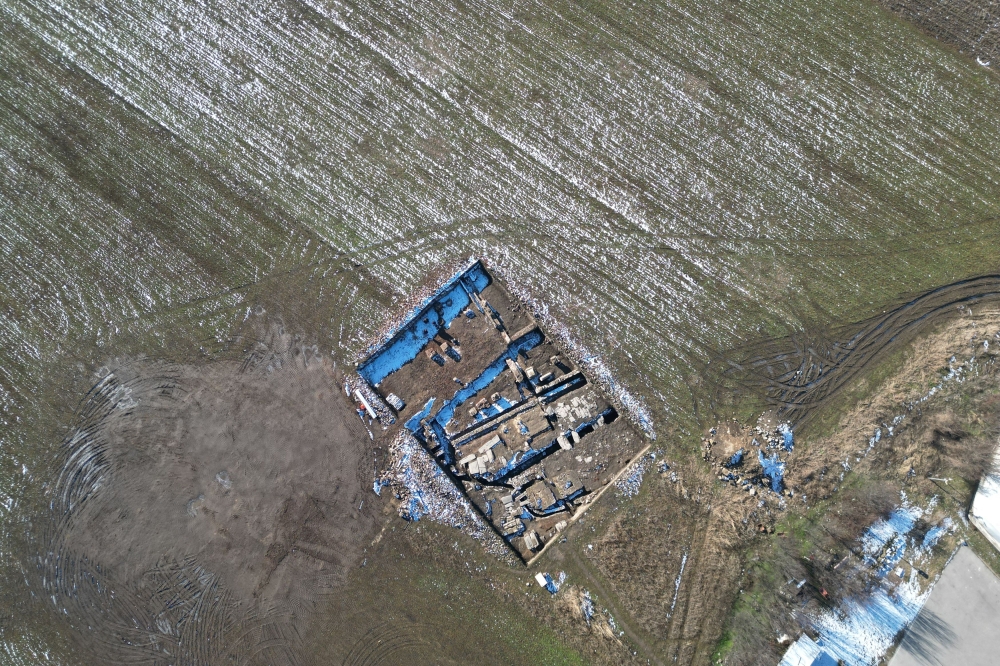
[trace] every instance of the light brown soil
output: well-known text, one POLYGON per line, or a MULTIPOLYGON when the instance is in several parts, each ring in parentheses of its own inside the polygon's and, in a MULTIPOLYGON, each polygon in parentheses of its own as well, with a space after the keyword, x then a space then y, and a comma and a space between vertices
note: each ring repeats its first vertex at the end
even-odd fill
POLYGON ((274 330, 249 363, 218 362, 202 366, 171 366, 150 362, 132 362, 111 368, 114 383, 132 388, 126 409, 114 408, 87 434, 104 460, 101 476, 73 506, 54 541, 59 555, 49 576, 64 595, 53 599, 73 612, 94 604, 105 609, 99 618, 87 612, 91 626, 82 639, 84 650, 103 662, 149 659, 154 663, 220 663, 234 658, 240 663, 301 664, 297 648, 302 628, 324 596, 341 586, 373 536, 379 512, 371 489, 374 473, 371 439, 323 360, 274 330), (169 377, 169 382, 143 383, 148 376, 169 377))
MULTIPOLYGON (((799 447, 789 458, 786 484, 817 497, 827 497, 839 478, 840 463, 846 459, 850 465, 856 465, 876 428, 882 427, 883 437, 887 429, 884 425, 900 414, 908 415, 897 431, 904 430, 921 411, 919 405, 908 413, 904 405, 918 401, 946 374, 949 360, 954 356, 957 365, 976 355, 983 362, 1000 350, 1000 308, 993 304, 957 311, 956 316, 910 346, 899 370, 876 387, 868 387, 869 379, 861 379, 851 390, 865 393, 866 397, 841 417, 837 426, 830 435, 807 442, 807 446, 799 447), (984 349, 983 341, 991 343, 989 349, 984 349)), ((901 473, 910 471, 909 465, 901 473)))

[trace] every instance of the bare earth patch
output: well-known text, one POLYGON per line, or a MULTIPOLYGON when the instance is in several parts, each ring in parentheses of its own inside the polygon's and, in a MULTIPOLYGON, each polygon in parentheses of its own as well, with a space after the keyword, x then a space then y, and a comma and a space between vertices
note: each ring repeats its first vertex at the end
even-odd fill
POLYGON ((57 495, 73 498, 54 539, 59 556, 50 562, 49 584, 59 605, 104 608, 98 616, 91 612, 85 644, 89 651, 108 650, 98 658, 111 661, 150 659, 155 663, 219 663, 230 658, 242 663, 299 664, 300 629, 324 596, 342 584, 375 530, 376 515, 370 503, 373 463, 369 436, 336 384, 327 363, 281 334, 274 333, 246 363, 220 362, 199 366, 172 366, 136 361, 113 368, 82 412, 97 415, 68 442, 67 469, 57 495))

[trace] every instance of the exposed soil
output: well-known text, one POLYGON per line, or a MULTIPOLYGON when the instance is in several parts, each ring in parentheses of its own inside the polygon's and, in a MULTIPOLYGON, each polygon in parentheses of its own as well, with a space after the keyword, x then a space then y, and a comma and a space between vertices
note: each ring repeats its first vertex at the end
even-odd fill
POLYGON ((979 479, 990 463, 1000 427, 1000 357, 995 352, 1000 339, 1000 307, 993 301, 953 306, 950 315, 910 344, 897 347, 898 356, 880 355, 889 367, 869 366, 870 372, 840 386, 847 396, 859 397, 828 433, 797 440, 795 451, 788 455, 785 482, 796 493, 783 511, 757 511, 774 536, 744 545, 746 575, 739 583, 746 590, 729 625, 731 647, 726 664, 774 663, 784 649, 774 638, 786 633, 793 637, 809 628, 809 618, 849 597, 864 593, 872 574, 858 556, 858 539, 869 525, 899 505, 901 489, 915 505, 927 505, 936 496, 938 504, 933 514, 918 521, 914 534, 939 524, 949 515, 959 532, 946 538, 922 574, 931 578, 941 570, 953 545, 970 536, 963 520, 979 479), (801 585, 788 585, 788 580, 801 581, 801 585))
POLYGON ((55 493, 67 511, 54 537, 56 555, 43 562, 47 587, 72 618, 85 615, 90 626, 81 629, 81 650, 99 662, 201 663, 300 664, 301 631, 324 597, 343 584, 375 530, 378 512, 370 489, 374 473, 370 437, 334 380, 328 363, 278 329, 255 346, 245 363, 218 362, 196 367, 137 361, 115 365, 80 410, 85 422, 66 444, 67 466, 55 493))
MULTIPOLYGON (((949 371, 948 361, 954 357, 954 367, 976 356, 980 366, 987 367, 1000 349, 1000 308, 994 302, 969 309, 965 308, 954 318, 941 324, 938 329, 913 344, 899 370, 875 388, 866 386, 870 380, 857 379, 869 395, 842 416, 833 433, 801 447, 790 456, 786 480, 789 486, 818 497, 826 497, 837 484, 841 462, 846 460, 853 466, 862 460, 868 443, 878 427, 887 434, 889 424, 897 415, 908 414, 911 423, 923 413, 919 402, 949 371)), ((934 453, 918 446, 914 454, 923 456, 934 453)), ((898 431, 906 435, 910 424, 904 421, 898 431)), ((907 474, 912 466, 908 465, 900 473, 907 474)), ((940 413, 933 418, 948 418, 940 413)))
MULTIPOLYGON (((524 563, 530 561, 566 527, 641 449, 641 435, 627 419, 620 419, 612 401, 571 359, 571 355, 548 339, 528 309, 499 284, 478 263, 462 269, 461 282, 467 304, 443 319, 444 306, 453 307, 449 291, 442 291, 408 319, 386 345, 378 347, 358 367, 379 401, 393 405, 395 420, 383 419, 388 436, 414 437, 462 487, 466 496, 524 563), (402 352, 394 344, 419 330, 420 347, 402 352), (365 373, 390 358, 394 369, 386 375, 365 373), (479 274, 488 284, 474 288, 470 276, 479 274)), ((414 467, 394 463, 382 482, 394 487, 400 515, 410 521, 425 515, 447 523, 452 512, 443 503, 437 516, 420 491, 411 491, 407 479, 414 467)), ((370 408, 361 404, 359 413, 370 408)))

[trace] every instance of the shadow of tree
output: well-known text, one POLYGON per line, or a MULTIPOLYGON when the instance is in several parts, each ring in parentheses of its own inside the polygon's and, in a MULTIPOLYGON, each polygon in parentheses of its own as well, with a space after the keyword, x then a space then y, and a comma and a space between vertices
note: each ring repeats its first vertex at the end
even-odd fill
POLYGON ((945 666, 938 657, 942 652, 944 648, 955 642, 956 635, 947 621, 925 606, 905 631, 905 635, 900 648, 911 654, 920 663, 929 666, 945 666))

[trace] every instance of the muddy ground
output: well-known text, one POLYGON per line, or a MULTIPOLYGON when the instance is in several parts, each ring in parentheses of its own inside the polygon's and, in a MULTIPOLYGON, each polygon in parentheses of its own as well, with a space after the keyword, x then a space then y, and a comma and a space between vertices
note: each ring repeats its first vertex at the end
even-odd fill
MULTIPOLYGON (((459 531, 424 521, 408 523, 397 518, 389 501, 370 492, 379 432, 373 439, 344 396, 332 365, 311 346, 272 323, 242 342, 241 359, 182 365, 140 359, 108 365, 80 409, 78 428, 67 437, 65 474, 50 488, 54 505, 67 516, 53 528, 53 556, 39 563, 44 588, 70 616, 91 618, 88 628, 75 627, 76 652, 97 663, 145 658, 152 663, 219 663, 233 657, 246 663, 309 664, 462 663, 471 656, 483 663, 527 663, 537 653, 548 655, 540 663, 709 663, 717 655, 745 655, 732 626, 732 607, 754 581, 746 574, 775 529, 807 508, 781 507, 777 496, 754 496, 717 480, 717 469, 684 441, 657 442, 637 497, 614 488, 532 568, 504 565, 459 531), (568 574, 563 590, 553 597, 533 583, 536 571, 568 574)), ((835 427, 798 439, 789 460, 787 483, 797 492, 836 503, 835 479, 817 472, 832 467, 869 438, 873 429, 940 380, 952 354, 961 362, 1000 332, 1000 309, 987 303, 951 307, 948 315, 855 366, 825 404, 841 411, 835 427)), ((887 467, 892 476, 906 473, 930 432, 955 430, 943 411, 914 433, 887 467)), ((723 456, 742 446, 753 420, 719 422, 717 452, 723 456)), ((762 653, 774 655, 779 646, 767 641, 762 653)))
POLYGON ((209 663, 303 664, 298 648, 305 625, 325 596, 343 585, 374 533, 379 514, 370 491, 374 472, 370 436, 335 382, 330 365, 277 326, 252 347, 244 362, 217 362, 198 366, 135 361, 109 366, 82 411, 97 414, 66 443, 66 467, 52 494, 66 509, 54 539, 57 556, 48 562, 47 584, 57 605, 74 615, 92 605, 104 609, 79 636, 80 651, 101 662, 209 663))

